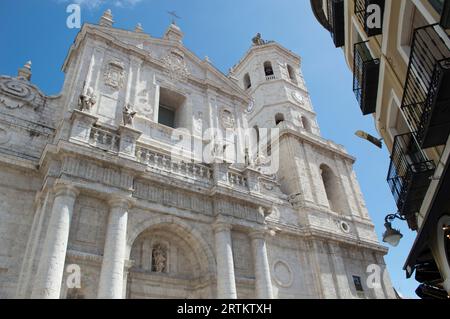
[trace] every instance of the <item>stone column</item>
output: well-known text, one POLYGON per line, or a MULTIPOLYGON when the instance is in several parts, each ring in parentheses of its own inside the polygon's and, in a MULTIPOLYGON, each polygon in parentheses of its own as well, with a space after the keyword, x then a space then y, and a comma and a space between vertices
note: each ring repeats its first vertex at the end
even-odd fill
POLYGON ((46 298, 51 299, 56 299, 60 297, 60 293, 64 269, 70 226, 75 202, 78 192, 75 188, 68 185, 60 184, 55 186, 55 197, 44 244, 43 249, 38 268, 36 280, 35 284, 33 288, 31 297, 34 299, 46 298))
POLYGON ((273 295, 272 284, 270 270, 267 253, 266 242, 266 231, 255 231, 250 233, 251 243, 253 251, 253 257, 255 273, 256 281, 256 297, 260 299, 272 299, 273 295))
POLYGON ((213 225, 215 236, 215 249, 217 265, 217 297, 220 299, 237 299, 237 294, 235 280, 234 266, 233 257, 231 235, 231 225, 221 222, 219 222, 213 225))
POLYGON ((121 299, 123 296, 123 287, 124 271, 127 229, 127 224, 129 203, 126 199, 116 198, 110 201, 110 211, 107 228, 99 285, 98 292, 98 298, 103 299, 121 299))

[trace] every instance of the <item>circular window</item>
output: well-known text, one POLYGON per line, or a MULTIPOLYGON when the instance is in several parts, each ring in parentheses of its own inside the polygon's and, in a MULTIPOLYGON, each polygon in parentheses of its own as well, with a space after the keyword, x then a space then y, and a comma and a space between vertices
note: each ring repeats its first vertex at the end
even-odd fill
POLYGON ((275 262, 273 267, 274 279, 277 284, 281 287, 289 287, 292 285, 293 281, 293 273, 290 267, 286 262, 280 260, 275 262))
POLYGON ((347 222, 343 221, 340 222, 340 227, 343 232, 346 233, 350 233, 350 226, 347 222))

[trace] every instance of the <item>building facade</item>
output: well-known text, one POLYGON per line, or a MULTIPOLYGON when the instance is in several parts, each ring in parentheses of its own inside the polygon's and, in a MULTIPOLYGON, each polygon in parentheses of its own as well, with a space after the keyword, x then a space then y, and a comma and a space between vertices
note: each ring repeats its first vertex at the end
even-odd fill
POLYGON ((114 28, 111 11, 105 11, 98 24, 84 24, 64 61, 65 82, 58 96, 47 96, 31 83, 31 63, 25 64, 17 77, 5 76, 0 77, 0 218, 0 298, 395 298, 383 258, 388 250, 379 244, 352 167, 354 160, 343 147, 322 138, 300 68, 300 57, 276 43, 262 40, 258 34, 243 59, 225 76, 212 65, 208 58, 200 59, 182 45, 183 34, 178 26, 171 24, 162 38, 150 37, 139 24, 133 31, 114 28), (234 143, 243 136, 244 144, 234 143))
MULTIPOLYGON (((387 179, 398 207, 398 217, 407 221, 409 227, 418 234, 404 268, 409 279, 415 273, 415 277, 421 284, 417 291, 420 297, 446 298, 450 291, 450 213, 449 186, 450 121, 448 110, 450 106, 450 40, 449 36, 450 18, 450 1, 446 0, 354 0, 311 0, 311 6, 318 20, 331 34, 336 47, 342 47, 347 64, 354 74, 353 88, 363 115, 373 115, 376 127, 391 154, 391 163, 387 179)), ((396 217, 390 216, 387 221, 396 217)))

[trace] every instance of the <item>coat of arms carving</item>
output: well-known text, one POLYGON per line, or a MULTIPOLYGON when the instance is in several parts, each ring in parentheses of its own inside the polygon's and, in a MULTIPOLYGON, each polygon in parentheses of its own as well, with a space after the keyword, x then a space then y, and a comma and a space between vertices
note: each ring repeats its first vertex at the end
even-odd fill
POLYGON ((124 84, 125 72, 125 68, 123 63, 119 61, 109 61, 105 68, 104 77, 104 81, 106 86, 107 85, 114 89, 118 89, 122 88, 124 84))
POLYGON ((179 81, 186 80, 190 73, 187 65, 184 59, 184 55, 179 51, 172 51, 166 56, 161 60, 165 68, 165 71, 172 80, 179 81))

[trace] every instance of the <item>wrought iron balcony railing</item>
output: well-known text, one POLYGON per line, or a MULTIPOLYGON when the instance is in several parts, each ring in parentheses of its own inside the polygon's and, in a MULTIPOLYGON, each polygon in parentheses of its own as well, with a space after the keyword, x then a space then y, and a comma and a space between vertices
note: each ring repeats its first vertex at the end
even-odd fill
POLYGON ((353 89, 361 109, 364 116, 375 112, 376 108, 377 94, 378 90, 379 72, 380 63, 379 59, 374 59, 366 45, 366 42, 361 42, 354 45, 353 88, 353 89))
POLYGON ((408 121, 411 126, 417 133, 417 138, 419 143, 422 148, 426 148, 435 146, 445 144, 450 133, 450 39, 448 35, 439 25, 435 24, 416 29, 414 33, 409 64, 402 103, 402 109, 406 115, 408 121))
POLYGON ((327 11, 328 21, 331 29, 331 33, 334 43, 336 47, 341 47, 345 45, 345 17, 344 4, 344 0, 327 0, 327 11))
POLYGON ((355 0, 354 6, 354 10, 357 17, 362 26, 363 26, 366 33, 369 37, 382 34, 383 18, 384 14, 385 0, 355 0), (375 17, 376 12, 370 11, 370 5, 377 5, 380 10, 380 17, 375 17), (380 22, 379 26, 372 26, 371 24, 376 22, 380 22))
POLYGON ((415 213, 419 211, 431 181, 431 176, 433 175, 435 168, 434 162, 427 159, 425 154, 416 141, 414 132, 396 136, 391 155, 391 161, 387 179, 389 185, 397 205, 399 212, 402 216, 406 217, 409 225, 414 231, 417 227, 415 213))

